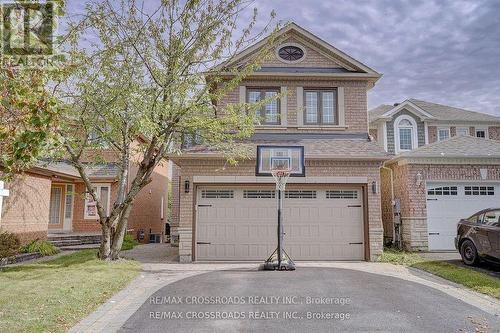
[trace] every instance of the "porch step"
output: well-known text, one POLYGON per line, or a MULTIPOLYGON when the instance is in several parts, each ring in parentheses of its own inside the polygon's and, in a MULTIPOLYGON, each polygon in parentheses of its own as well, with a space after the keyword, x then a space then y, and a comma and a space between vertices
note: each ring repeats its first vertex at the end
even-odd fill
POLYGON ((60 247, 60 250, 63 251, 75 251, 89 249, 98 249, 100 245, 101 244, 84 244, 80 245, 71 245, 60 247))
POLYGON ((62 249, 64 248, 77 246, 84 245, 99 245, 101 240, 101 235, 75 235, 63 234, 59 235, 57 234, 53 234, 48 236, 48 241, 50 241, 53 245, 62 249))

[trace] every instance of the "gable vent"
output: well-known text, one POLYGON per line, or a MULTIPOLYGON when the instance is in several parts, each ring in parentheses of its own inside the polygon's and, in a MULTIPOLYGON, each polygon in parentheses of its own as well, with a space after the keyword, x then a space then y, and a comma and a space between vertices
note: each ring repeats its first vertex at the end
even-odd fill
POLYGON ((202 190, 202 194, 201 195, 203 199, 217 199, 230 198, 234 198, 234 191, 232 190, 202 190))

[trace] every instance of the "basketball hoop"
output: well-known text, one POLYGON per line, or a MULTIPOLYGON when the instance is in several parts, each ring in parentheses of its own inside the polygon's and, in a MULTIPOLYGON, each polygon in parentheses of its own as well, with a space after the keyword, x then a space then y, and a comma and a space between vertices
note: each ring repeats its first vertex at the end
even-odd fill
POLYGON ((280 191, 284 191, 287 182, 292 170, 287 168, 277 168, 271 170, 271 173, 276 183, 276 190, 280 191))

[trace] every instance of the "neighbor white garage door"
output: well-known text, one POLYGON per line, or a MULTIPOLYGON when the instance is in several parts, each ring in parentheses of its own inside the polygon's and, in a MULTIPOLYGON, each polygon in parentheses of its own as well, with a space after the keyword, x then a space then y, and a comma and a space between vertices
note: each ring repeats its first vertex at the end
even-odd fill
MULTIPOLYGON (((274 251, 277 241, 277 201, 275 191, 271 188, 247 186, 242 188, 230 187, 209 187, 199 188, 197 195, 196 247, 196 260, 264 260, 274 251)), ((361 188, 330 188, 318 189, 291 189, 286 191, 284 202, 285 249, 293 260, 364 260, 363 202, 361 188)))
POLYGON ((454 250, 454 240, 457 230, 457 224, 460 219, 468 217, 480 210, 487 208, 500 206, 500 186, 496 184, 480 183, 462 184, 458 183, 427 183, 427 214, 429 250, 454 250))

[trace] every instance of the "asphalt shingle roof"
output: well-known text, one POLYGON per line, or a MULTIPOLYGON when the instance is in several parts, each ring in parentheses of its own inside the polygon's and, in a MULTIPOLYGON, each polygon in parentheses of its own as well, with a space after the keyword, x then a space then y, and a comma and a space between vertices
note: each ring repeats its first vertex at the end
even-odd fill
POLYGON ((455 136, 449 139, 433 143, 408 152, 403 153, 397 156, 396 159, 407 157, 435 157, 466 158, 500 158, 500 141, 486 139, 469 136, 455 136))
MULTIPOLYGON (((450 121, 481 122, 500 122, 500 117, 455 107, 425 101, 411 98, 411 99, 407 100, 425 111, 429 114, 432 115, 434 120, 450 121)), ((395 107, 390 105, 381 105, 373 109, 369 110, 369 121, 371 122, 378 119, 380 117, 385 113, 395 107)))
MULTIPOLYGON (((258 145, 297 146, 304 146, 305 158, 351 159, 377 159, 382 160, 389 159, 387 152, 375 142, 371 141, 367 138, 357 138, 341 139, 337 137, 311 138, 294 138, 288 135, 280 139, 275 138, 280 135, 275 134, 272 140, 263 138, 251 140, 239 143, 244 150, 248 153, 248 156, 256 156, 256 148, 258 145)), ((219 157, 220 153, 207 147, 199 145, 192 148, 185 152, 181 157, 189 157, 196 153, 197 156, 204 155, 207 157, 219 157)))
MULTIPOLYGON (((86 166, 89 178, 114 178, 118 177, 119 173, 119 166, 115 163, 94 163, 88 164, 86 166)), ((69 162, 62 160, 55 161, 53 160, 49 160, 47 161, 43 161, 38 164, 38 167, 48 170, 74 177, 80 177, 79 173, 69 162)))

